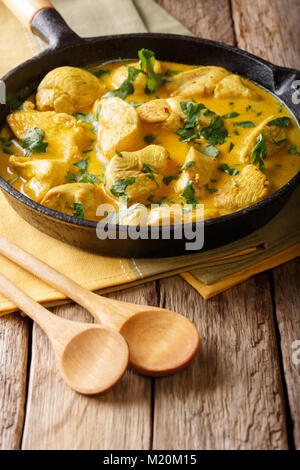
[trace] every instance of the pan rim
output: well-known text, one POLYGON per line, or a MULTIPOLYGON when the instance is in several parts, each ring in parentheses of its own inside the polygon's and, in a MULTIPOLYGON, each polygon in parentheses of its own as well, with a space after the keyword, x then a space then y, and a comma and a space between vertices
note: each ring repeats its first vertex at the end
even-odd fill
MULTIPOLYGON (((73 41, 60 47, 49 47, 44 51, 39 54, 16 66, 1 78, 4 82, 17 72, 24 66, 37 61, 45 56, 76 47, 80 47, 91 42, 99 42, 129 38, 140 38, 147 37, 161 39, 171 39, 205 44, 220 48, 231 52, 237 55, 254 60, 259 63, 269 67, 272 72, 276 70, 289 72, 291 75, 300 73, 297 69, 279 66, 272 63, 249 52, 225 43, 208 39, 191 36, 165 33, 132 33, 128 34, 124 34, 83 38, 78 37, 78 41, 73 41)), ((26 196, 11 186, 4 178, 0 176, 0 188, 18 201, 24 204, 30 208, 48 217, 72 226, 95 229, 99 222, 82 219, 59 212, 46 207, 26 196)), ((217 226, 223 223, 233 221, 247 214, 266 208, 279 198, 284 195, 289 191, 295 189, 300 182, 300 169, 297 174, 283 186, 265 199, 238 211, 211 219, 204 220, 204 226, 217 226)), ((127 230, 127 226, 118 224, 107 224, 108 230, 113 229, 121 232, 127 230)), ((170 225, 170 234, 176 229, 176 225, 170 225)), ((294 115, 299 126, 300 126, 300 117, 294 115)), ((270 92, 276 96, 276 93, 266 88, 270 92)), ((193 226, 198 222, 192 222, 193 226)), ((160 225, 160 232, 162 228, 160 225)))

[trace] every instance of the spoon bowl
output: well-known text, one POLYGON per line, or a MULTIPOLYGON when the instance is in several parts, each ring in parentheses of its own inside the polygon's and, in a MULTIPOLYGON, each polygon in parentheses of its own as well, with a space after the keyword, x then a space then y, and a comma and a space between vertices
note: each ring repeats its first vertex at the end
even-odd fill
POLYGON ((128 362, 128 348, 126 343, 122 336, 112 329, 105 328, 95 325, 87 328, 71 339, 64 349, 61 360, 61 372, 69 386, 80 393, 87 395, 98 394, 108 389, 118 382, 125 372, 128 362))
POLYGON ((183 316, 169 310, 155 309, 140 312, 130 317, 121 327, 120 332, 127 342, 129 347, 129 362, 131 367, 142 374, 152 376, 160 376, 173 373, 188 364, 194 358, 199 346, 199 336, 196 328, 193 323, 183 316))

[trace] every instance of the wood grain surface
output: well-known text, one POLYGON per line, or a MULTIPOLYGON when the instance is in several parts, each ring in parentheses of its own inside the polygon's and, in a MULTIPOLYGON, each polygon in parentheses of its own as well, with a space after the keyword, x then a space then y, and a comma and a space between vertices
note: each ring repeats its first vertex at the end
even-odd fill
MULTIPOLYGON (((200 353, 186 370, 173 376, 152 380, 129 371, 114 389, 96 398, 89 398, 78 395, 68 389, 59 376, 50 347, 45 336, 37 326, 33 328, 30 371, 25 412, 25 424, 23 428, 27 350, 29 322, 13 314, 0 322, 0 364, 1 368, 0 421, 0 448, 14 449, 19 447, 22 439, 22 449, 283 449, 294 446, 300 449, 299 367, 292 362, 291 345, 296 340, 300 340, 299 300, 300 259, 273 270, 270 275, 264 273, 232 289, 205 302, 196 291, 178 276, 124 291, 110 297, 141 303, 164 306, 183 313, 196 322, 201 338, 200 353)), ((160 5, 189 28, 196 35, 233 44, 281 65, 299 67, 300 59, 299 23, 300 19, 300 0, 231 0, 156 0, 160 5)), ((90 320, 89 315, 76 305, 54 308, 56 314, 73 319, 90 320)))

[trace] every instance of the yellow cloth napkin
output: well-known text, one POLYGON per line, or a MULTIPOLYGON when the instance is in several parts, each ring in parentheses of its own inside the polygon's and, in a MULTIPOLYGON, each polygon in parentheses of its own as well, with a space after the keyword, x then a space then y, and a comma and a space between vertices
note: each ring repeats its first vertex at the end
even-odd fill
MULTIPOLYGON (((300 233, 298 208, 300 204, 300 187, 290 202, 278 216, 262 229, 241 240, 208 252, 180 257, 153 260, 108 258, 87 253, 42 234, 24 221, 11 209, 3 195, 0 193, 0 206, 1 212, 0 233, 9 239, 89 289, 103 293, 130 286, 179 273, 206 298, 211 296, 235 284, 256 273, 274 266, 300 255, 300 233)), ((154 32, 169 32, 189 34, 188 30, 179 23, 152 0, 84 0, 53 0, 53 3, 73 29, 82 36, 94 36, 102 34, 149 31, 154 32)), ((16 65, 46 47, 40 39, 36 38, 14 18, 4 5, 0 3, 0 76, 16 65), (14 37, 13 49, 8 39, 14 37)), ((63 295, 7 260, 0 256, 0 271, 20 286, 34 299, 47 305, 54 305, 65 299, 63 295)), ((15 310, 15 306, 0 295, 0 315, 15 310)))

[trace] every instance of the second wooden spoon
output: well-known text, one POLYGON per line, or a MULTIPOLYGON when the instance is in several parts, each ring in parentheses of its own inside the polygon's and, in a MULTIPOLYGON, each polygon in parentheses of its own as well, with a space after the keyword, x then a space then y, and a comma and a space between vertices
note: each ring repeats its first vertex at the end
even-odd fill
POLYGON ((157 376, 165 375, 176 371, 190 362, 197 352, 199 345, 199 336, 195 325, 182 315, 162 308, 146 306, 123 302, 96 295, 32 255, 26 252, 5 238, 0 235, 0 253, 52 286, 88 310, 97 321, 105 325, 118 330, 127 341, 129 348, 129 360, 132 367, 144 375, 157 376))

